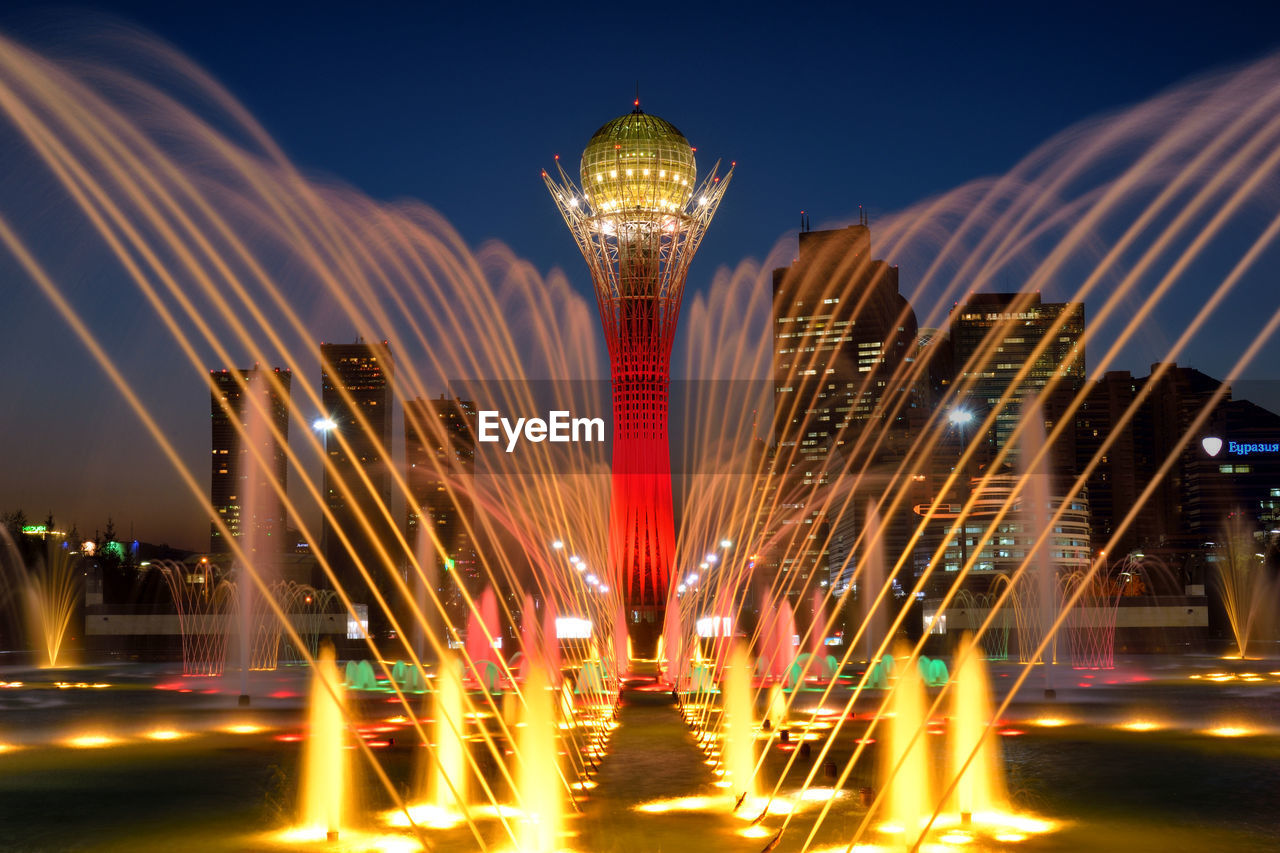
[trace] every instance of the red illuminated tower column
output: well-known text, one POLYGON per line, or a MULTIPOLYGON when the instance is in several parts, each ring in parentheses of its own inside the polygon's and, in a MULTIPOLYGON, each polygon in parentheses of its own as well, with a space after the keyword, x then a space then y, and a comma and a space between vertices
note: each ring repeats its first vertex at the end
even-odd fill
POLYGON ((557 164, 558 176, 543 175, 591 270, 611 362, 614 421, 609 556, 614 583, 623 591, 635 653, 650 654, 661 630, 675 548, 668 428, 668 399, 670 354, 688 268, 732 175, 732 168, 721 179, 715 171, 698 186, 694 150, 675 126, 638 108, 602 126, 592 137, 582 155, 579 187, 557 164))

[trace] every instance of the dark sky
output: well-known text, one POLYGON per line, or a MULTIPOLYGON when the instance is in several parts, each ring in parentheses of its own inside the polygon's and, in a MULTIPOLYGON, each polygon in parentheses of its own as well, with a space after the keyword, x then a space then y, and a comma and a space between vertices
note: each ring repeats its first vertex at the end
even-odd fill
MULTIPOLYGON (((107 22, 131 24, 165 39, 202 65, 248 108, 303 171, 350 185, 379 200, 418 199, 442 212, 472 245, 497 238, 544 272, 558 266, 585 288, 583 263, 543 188, 538 172, 559 152, 571 163, 596 127, 628 109, 637 82, 644 107, 676 124, 697 148, 701 169, 717 156, 738 161, 738 174, 694 266, 690 288, 705 287, 716 268, 766 256, 808 210, 816 227, 848 221, 865 204, 873 219, 980 177, 1004 173, 1045 140, 1079 121, 1139 102, 1195 75, 1257 59, 1280 47, 1280 6, 1274 3, 1154 4, 1081 3, 737 4, 700 10, 696 4, 236 3, 117 2, 58 8, 10 0, 0 12, 0 30, 31 45, 55 49, 107 22)), ((32 516, 51 509, 89 533, 112 511, 118 526, 148 540, 200 547, 208 527, 189 502, 156 500, 172 483, 161 460, 132 456, 138 444, 77 346, 19 349, 9 335, 0 347, 13 371, 0 391, 32 404, 28 417, 1 416, 0 511, 21 506, 32 516)), ((206 399, 197 385, 189 399, 170 398, 165 405, 197 411, 187 444, 197 468, 207 454, 206 399)), ((27 299, 29 318, 54 330, 59 321, 27 299)), ((317 338, 345 338, 348 329, 317 329, 317 338)), ((1145 375, 1147 363, 1120 365, 1145 375)))

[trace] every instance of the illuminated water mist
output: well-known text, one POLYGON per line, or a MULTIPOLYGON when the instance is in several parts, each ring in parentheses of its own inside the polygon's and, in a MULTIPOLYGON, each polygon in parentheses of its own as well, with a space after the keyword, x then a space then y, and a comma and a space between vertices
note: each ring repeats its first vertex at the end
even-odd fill
POLYGON ((990 687, 981 643, 969 641, 961 648, 957 661, 952 697, 947 773, 953 787, 951 810, 962 816, 1006 811, 1008 806, 1005 791, 1003 762, 1000 753, 999 743, 993 724, 990 687))
POLYGON ((553 853, 561 848, 564 791, 560 778, 557 731, 555 715, 555 695, 541 666, 536 666, 523 688, 526 709, 523 727, 519 731, 519 766, 517 788, 518 806, 521 812, 518 849, 523 853, 553 853))
POLYGON ((755 752, 755 720, 751 678, 753 668, 745 647, 739 644, 730 652, 728 664, 725 670, 722 690, 723 712, 722 737, 723 741, 722 752, 725 780, 735 800, 744 795, 749 799, 755 799, 758 789, 755 778, 757 758, 755 752))
POLYGON ((447 658, 442 661, 433 685, 432 702, 433 725, 432 730, 432 749, 424 754, 424 764, 429 767, 428 802, 443 813, 455 813, 467 797, 467 748, 464 707, 464 695, 459 662, 447 658))
POLYGON ((19 590, 24 600, 31 646, 39 652, 39 665, 45 668, 55 668, 67 662, 63 646, 82 593, 81 574, 75 561, 63 549, 50 549, 48 558, 27 575, 26 584, 19 590))
POLYGON ((299 821, 301 829, 320 838, 337 839, 344 827, 346 802, 348 797, 349 773, 346 745, 347 739, 342 685, 337 668, 333 648, 325 645, 315 663, 312 683, 299 805, 299 821))
POLYGON ((916 667, 908 664, 896 669, 896 681, 889 703, 889 715, 884 724, 886 730, 881 765, 886 787, 884 817, 893 832, 902 833, 908 848, 913 846, 932 814, 934 798, 933 762, 929 753, 929 743, 925 732, 926 706, 924 686, 916 667))

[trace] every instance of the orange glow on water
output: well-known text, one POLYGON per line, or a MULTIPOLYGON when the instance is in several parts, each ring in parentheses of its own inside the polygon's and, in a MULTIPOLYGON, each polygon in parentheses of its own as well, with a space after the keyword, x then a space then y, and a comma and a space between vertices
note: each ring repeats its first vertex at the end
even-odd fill
POLYGON ((389 825, 399 828, 408 828, 414 825, 434 829, 448 829, 458 826, 463 820, 462 816, 455 810, 447 808, 442 808, 429 804, 415 804, 408 807, 408 814, 399 810, 386 813, 383 817, 389 825))
POLYGON ((650 814, 660 814, 675 811, 702 811, 711 809, 716 804, 725 801, 720 798, 714 798, 703 796, 690 796, 685 797, 657 800, 647 802, 633 807, 635 811, 650 814))
MULTIPOLYGON (((344 845, 339 849, 348 849, 364 851, 371 853, 414 853, 423 849, 416 841, 404 835, 377 835, 348 830, 340 835, 339 842, 344 845)), ((295 827, 266 835, 263 839, 273 843, 294 846, 326 846, 327 830, 317 826, 295 827)))
POLYGON ((149 739, 159 741, 173 741, 188 736, 188 733, 170 729, 157 729, 147 732, 145 736, 149 739))
POLYGON ((1142 719, 1137 719, 1121 723, 1118 727, 1124 730, 1136 732, 1148 732, 1158 730, 1164 727, 1163 724, 1152 720, 1142 719))

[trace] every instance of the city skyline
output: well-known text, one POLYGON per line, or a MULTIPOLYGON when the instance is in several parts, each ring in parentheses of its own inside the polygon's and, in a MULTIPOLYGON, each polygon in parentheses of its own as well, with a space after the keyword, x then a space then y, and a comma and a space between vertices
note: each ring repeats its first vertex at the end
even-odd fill
MULTIPOLYGON (((1103 94, 1085 95, 1090 83, 1120 63, 1107 38, 1081 39, 1078 49, 1100 48, 1094 62, 1082 63, 1077 84, 1067 85, 1065 74, 1038 66, 1030 77, 1046 82, 1045 97, 1010 123, 989 122, 987 133, 999 140, 984 148, 972 123, 954 122, 957 106, 937 104, 956 83, 925 97, 927 68, 908 68, 907 82, 892 83, 854 59, 838 70, 831 68, 830 37, 814 35, 813 68, 782 69, 790 50, 764 64, 786 82, 753 100, 748 84, 719 102, 704 95, 727 77, 705 80, 697 103, 663 81, 639 79, 641 99, 650 109, 677 122, 709 158, 741 161, 734 199, 713 229, 690 281, 691 292, 705 291, 719 269, 753 257, 765 267, 791 261, 800 208, 823 227, 852 220, 865 203, 874 220, 972 180, 1005 171, 1044 140, 1078 122, 1153 95, 1191 76, 1257 56, 1274 45, 1258 25, 1228 46, 1216 20, 1204 27, 1201 44, 1175 61, 1152 45, 1131 45, 1129 59, 1136 68, 1103 94), (865 127, 854 128, 814 107, 813 98, 838 104, 839 86, 857 82, 868 102, 865 127), (946 157, 901 142, 904 135, 931 125, 950 134, 946 157), (808 161, 836 146, 851 153, 826 182, 808 161), (885 95, 875 83, 904 95, 901 120, 874 111, 885 95), (732 108, 758 99, 758 113, 743 120, 732 108), (763 123, 772 127, 758 142, 746 125, 763 123), (772 125, 797 127, 786 137, 772 125), (797 102, 780 106, 790 92, 797 102), (899 142, 897 153, 883 136, 899 142)), ((212 44, 211 35, 193 36, 200 18, 177 21, 145 3, 97 7, 170 40, 226 84, 305 171, 352 184, 377 198, 415 197, 437 209, 473 248, 493 237, 545 274, 558 267, 584 301, 590 284, 538 184, 537 173, 558 151, 571 158, 595 126, 627 105, 638 73, 619 68, 553 111, 551 93, 511 94, 512 107, 449 113, 454 97, 475 99, 476 87, 488 85, 490 106, 506 88, 506 80, 469 81, 438 97, 442 123, 461 125, 485 143, 443 154, 433 136, 422 159, 385 157, 379 171, 354 166, 351 129, 336 133, 331 146, 309 139, 315 128, 279 105, 299 81, 279 72, 278 59, 255 66, 212 44), (475 194, 490 199, 481 218, 441 171, 459 171, 483 178, 475 194), (491 138, 511 139, 510 127, 539 127, 494 157, 491 138), (501 187, 511 202, 494 206, 491 198, 501 187), (259 91, 250 80, 271 80, 259 91)), ((41 518, 48 512, 89 534, 112 514, 118 531, 133 528, 141 539, 197 548, 209 522, 199 506, 175 488, 175 476, 76 342, 62 335, 64 326, 6 258, 3 267, 19 314, 28 321, 7 340, 5 351, 14 367, 2 390, 30 413, 0 433, 11 452, 0 507, 41 518)), ((207 425, 198 415, 209 393, 195 374, 179 369, 156 376, 148 399, 193 466, 207 451, 207 425)), ((77 271, 94 290, 86 306, 123 337, 148 338, 153 324, 107 271, 77 271)), ((0 21, 6 34, 48 46, 75 42, 65 32, 55 33, 30 9, 16 8, 0 21)), ((985 82, 1040 41, 1029 35, 1000 59, 973 49, 967 73, 985 82)), ((334 312, 313 316, 314 340, 354 340, 357 332, 334 312)), ((917 50, 939 38, 944 16, 894 43, 917 50)), ((1178 361, 1219 377, 1211 334, 1201 350, 1178 361)), ((400 82, 373 99, 386 113, 385 139, 396 138, 394 99, 400 82)), ((885 257, 902 265, 902 291, 910 295, 924 268, 919 259, 885 257)), ((318 51, 326 39, 319 22, 298 36, 293 51, 318 51)), ((973 123, 989 116, 992 86, 974 85, 973 123)), ((725 25, 759 45, 765 32, 754 19, 725 25)), ((1168 23, 1164 45, 1186 44, 1191 27, 1168 23)), ((289 364, 300 384, 316 385, 316 364, 289 364)), ((135 348, 122 350, 122 363, 136 371, 147 356, 135 348)), ((1011 26, 1035 30, 1022 19, 986 34, 983 39, 1009 38, 1011 26)), ((1136 356, 1118 367, 1144 374, 1148 363, 1136 356)), ((480 54, 494 48, 460 24, 480 54)), ((1167 340, 1176 324, 1153 323, 1153 333, 1167 340)), ((889 22, 876 17, 867 32, 890 30, 889 22)), ((266 37, 280 22, 271 20, 250 41, 266 37)), ((340 92, 338 110, 351 105, 350 92, 340 92)), ((1120 14, 1118 32, 1136 22, 1120 14)), ((208 358, 207 368, 237 367, 208 358)), ((1001 289, 1015 290, 1022 282, 1006 281, 1001 289)), ((1001 94, 1016 103, 1025 92, 1001 94)), ((649 57, 628 57, 637 68, 649 57)), ((388 28, 391 18, 366 25, 388 28)))

